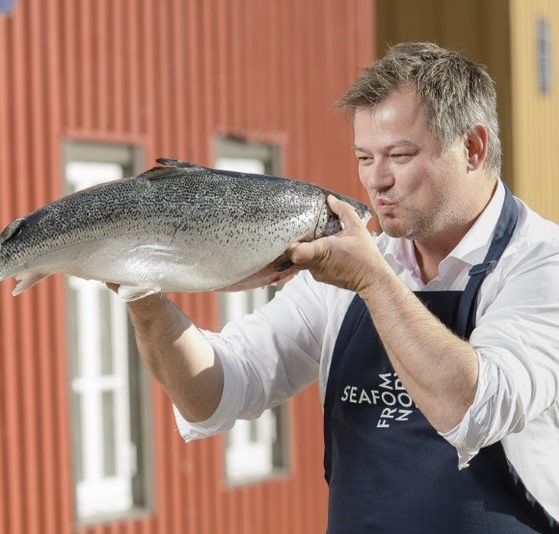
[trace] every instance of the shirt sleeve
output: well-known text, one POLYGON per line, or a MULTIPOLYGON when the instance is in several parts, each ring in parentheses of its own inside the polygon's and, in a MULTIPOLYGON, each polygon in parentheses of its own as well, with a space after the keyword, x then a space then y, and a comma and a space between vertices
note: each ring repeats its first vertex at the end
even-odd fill
POLYGON ((459 468, 467 467, 469 461, 484 447, 499 441, 509 434, 522 431, 528 423, 550 407, 559 398, 559 255, 557 246, 541 245, 538 250, 519 259, 492 287, 480 301, 476 326, 469 340, 477 352, 479 364, 479 378, 474 402, 459 425, 446 433, 440 433, 458 450, 459 468))
POLYGON ((241 319, 227 324, 221 333, 204 332, 222 363, 224 371, 224 388, 218 408, 210 418, 202 422, 190 423, 183 418, 175 407, 175 416, 180 433, 186 441, 210 436, 231 429, 237 419, 255 419, 265 410, 277 405, 304 389, 318 378, 318 373, 322 342, 327 321, 326 307, 320 289, 322 285, 314 281, 309 273, 304 272, 299 274, 282 289, 268 304, 241 319))

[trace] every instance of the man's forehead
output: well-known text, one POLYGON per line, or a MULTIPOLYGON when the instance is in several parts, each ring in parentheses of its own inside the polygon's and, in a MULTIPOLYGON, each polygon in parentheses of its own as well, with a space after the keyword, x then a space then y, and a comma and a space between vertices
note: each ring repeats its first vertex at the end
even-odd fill
POLYGON ((354 117, 354 121, 359 118, 367 118, 371 120, 389 120, 396 117, 405 116, 416 116, 422 114, 423 107, 420 99, 414 89, 402 88, 392 92, 384 99, 371 106, 358 108, 355 112, 354 117))
POLYGON ((416 136, 425 134, 427 129, 427 123, 420 107, 411 102, 395 100, 388 101, 373 108, 358 110, 355 114, 353 122, 354 132, 356 136, 389 136, 391 139, 391 143, 403 142, 410 142, 414 141, 416 136))

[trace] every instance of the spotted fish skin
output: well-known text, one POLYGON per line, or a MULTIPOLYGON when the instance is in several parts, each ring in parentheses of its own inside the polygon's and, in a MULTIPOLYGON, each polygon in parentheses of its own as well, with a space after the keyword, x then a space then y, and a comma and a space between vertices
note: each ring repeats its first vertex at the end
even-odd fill
MULTIPOLYGON (((274 276, 254 276, 260 272, 280 272, 286 268, 285 260, 281 258, 288 245, 298 241, 307 241, 340 231, 339 221, 326 204, 328 191, 306 182, 271 176, 222 171, 176 160, 157 159, 162 164, 136 177, 108 182, 65 196, 10 224, 0 235, 0 280, 15 277, 20 281, 13 294, 18 294, 43 278, 58 272, 83 278, 110 282, 141 289, 188 292, 254 287, 275 281, 274 276)), ((363 220, 368 220, 370 213, 364 204, 337 194, 338 198, 350 202, 363 220)))

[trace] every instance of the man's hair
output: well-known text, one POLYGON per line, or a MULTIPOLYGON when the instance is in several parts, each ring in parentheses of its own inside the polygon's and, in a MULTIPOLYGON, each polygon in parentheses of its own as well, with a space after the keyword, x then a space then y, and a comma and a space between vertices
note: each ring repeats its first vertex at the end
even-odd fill
POLYGON ((443 149, 447 149, 457 138, 468 132, 478 123, 488 128, 489 140, 487 168, 498 177, 500 173, 501 149, 494 83, 483 65, 474 63, 456 51, 448 50, 428 41, 417 43, 400 43, 390 48, 385 56, 364 69, 343 97, 338 101, 338 106, 348 111, 352 118, 356 110, 363 108, 373 108, 402 86, 409 85, 414 88, 422 104, 423 112, 428 126, 441 143, 443 149))

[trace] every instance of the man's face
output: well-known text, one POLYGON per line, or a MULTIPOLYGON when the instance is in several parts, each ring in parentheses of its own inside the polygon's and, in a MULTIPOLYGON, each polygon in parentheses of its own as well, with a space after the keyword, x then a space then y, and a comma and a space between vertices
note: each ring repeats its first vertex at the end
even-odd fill
POLYGON ((358 159, 360 180, 368 192, 373 208, 376 212, 383 230, 392 236, 420 240, 434 238, 462 223, 464 219, 464 205, 473 192, 472 179, 467 175, 466 148, 462 138, 446 150, 442 150, 440 142, 428 129, 418 97, 413 89, 405 87, 396 91, 374 108, 362 108, 356 112, 354 119, 355 153, 358 159))

